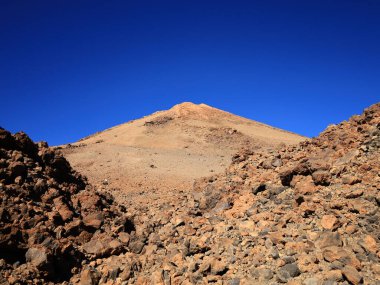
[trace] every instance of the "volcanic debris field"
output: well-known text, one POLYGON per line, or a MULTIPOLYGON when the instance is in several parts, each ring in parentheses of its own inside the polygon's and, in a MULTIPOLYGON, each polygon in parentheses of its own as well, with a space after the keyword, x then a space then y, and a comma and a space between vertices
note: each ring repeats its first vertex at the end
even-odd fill
MULTIPOLYGON (((21 132, 13 135, 4 129, 0 129, 0 284, 225 284, 229 285, 260 284, 328 285, 339 284, 380 284, 379 218, 380 192, 380 104, 375 104, 347 121, 329 127, 317 137, 292 145, 280 144, 265 148, 244 148, 233 155, 231 165, 223 172, 196 180, 193 187, 165 193, 143 190, 130 196, 123 196, 115 201, 112 195, 119 191, 106 184, 92 187, 84 177, 74 171, 60 152, 48 147, 46 143, 33 143, 27 135, 21 132)), ((163 119, 162 124, 172 120, 163 119)))

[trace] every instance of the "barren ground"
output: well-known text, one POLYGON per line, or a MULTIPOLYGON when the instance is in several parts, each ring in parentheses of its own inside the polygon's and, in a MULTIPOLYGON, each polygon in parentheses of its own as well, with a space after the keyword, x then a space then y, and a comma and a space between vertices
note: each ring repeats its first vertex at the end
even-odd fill
POLYGON ((282 143, 293 144, 302 141, 304 137, 278 129, 219 110, 203 104, 184 103, 175 106, 170 110, 158 112, 146 117, 123 124, 85 138, 78 142, 64 147, 63 152, 75 169, 86 175, 92 184, 97 185, 109 184, 105 187, 112 189, 122 189, 122 191, 112 191, 120 198, 125 198, 130 194, 145 191, 153 192, 158 190, 162 192, 184 190, 191 188, 195 179, 224 171, 230 163, 232 155, 242 148, 263 148, 274 147, 282 143))

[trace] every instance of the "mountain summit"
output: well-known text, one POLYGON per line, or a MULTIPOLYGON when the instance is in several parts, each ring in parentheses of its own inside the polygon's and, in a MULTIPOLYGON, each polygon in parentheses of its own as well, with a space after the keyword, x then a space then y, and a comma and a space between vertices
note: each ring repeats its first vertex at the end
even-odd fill
POLYGON ((196 104, 189 102, 176 105, 168 110, 155 112, 154 114, 116 126, 82 139, 78 142, 64 147, 63 151, 71 163, 89 177, 90 181, 95 184, 105 180, 113 187, 133 190, 158 188, 163 189, 181 189, 192 184, 194 179, 207 175, 211 172, 222 172, 229 163, 233 154, 242 148, 258 149, 265 148, 273 148, 281 144, 295 144, 305 139, 304 137, 235 115, 212 107, 205 104, 196 104))

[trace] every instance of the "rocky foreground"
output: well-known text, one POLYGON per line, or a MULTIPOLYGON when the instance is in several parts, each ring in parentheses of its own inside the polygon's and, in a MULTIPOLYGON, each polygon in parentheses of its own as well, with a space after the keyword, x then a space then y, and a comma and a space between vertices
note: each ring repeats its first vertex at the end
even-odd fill
POLYGON ((139 199, 131 199, 123 202, 124 207, 117 207, 105 190, 100 194, 86 184, 85 180, 71 169, 66 160, 43 144, 35 145, 22 133, 12 136, 3 129, 0 133, 0 180, 1 184, 0 233, 0 284, 70 282, 74 284, 225 284, 229 285, 270 284, 330 285, 335 284, 380 284, 379 218, 380 192, 380 103, 367 108, 364 113, 338 125, 331 126, 318 137, 295 146, 272 149, 268 152, 244 150, 233 157, 233 162, 224 174, 212 176, 195 182, 193 189, 161 195, 142 191, 139 199))
POLYGON ((97 258, 118 254, 127 251, 126 243, 129 239, 129 233, 134 229, 132 223, 124 216, 125 208, 115 205, 110 195, 98 193, 87 184, 86 179, 72 169, 66 159, 43 143, 34 144, 26 134, 21 132, 14 135, 0 128, 0 284, 36 284, 59 283, 70 280, 73 276, 81 276, 82 284, 89 284, 86 280, 97 281, 97 276, 85 265, 97 258))

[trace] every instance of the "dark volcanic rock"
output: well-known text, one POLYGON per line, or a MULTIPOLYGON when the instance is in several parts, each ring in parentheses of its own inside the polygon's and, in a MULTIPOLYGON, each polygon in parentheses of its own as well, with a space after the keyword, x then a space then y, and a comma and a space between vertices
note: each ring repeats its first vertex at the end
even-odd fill
MULTIPOLYGON (((125 222, 117 226, 117 232, 127 231, 127 222, 109 196, 98 193, 87 183, 85 178, 73 170, 65 158, 58 152, 48 147, 46 143, 35 144, 26 134, 21 132, 14 135, 0 128, 0 258, 5 264, 0 270, 0 283, 8 277, 17 275, 17 279, 9 279, 11 283, 25 283, 32 279, 34 283, 59 282, 70 279, 74 272, 78 272, 83 262, 89 261, 98 254, 88 255, 83 245, 91 239, 95 245, 100 243, 105 244, 106 249, 102 250, 102 255, 124 252, 121 242, 112 239, 108 240, 100 239, 101 235, 94 235, 94 230, 110 234, 116 220, 124 220, 125 222)), ((97 250, 97 245, 92 247, 92 251, 97 250)))

